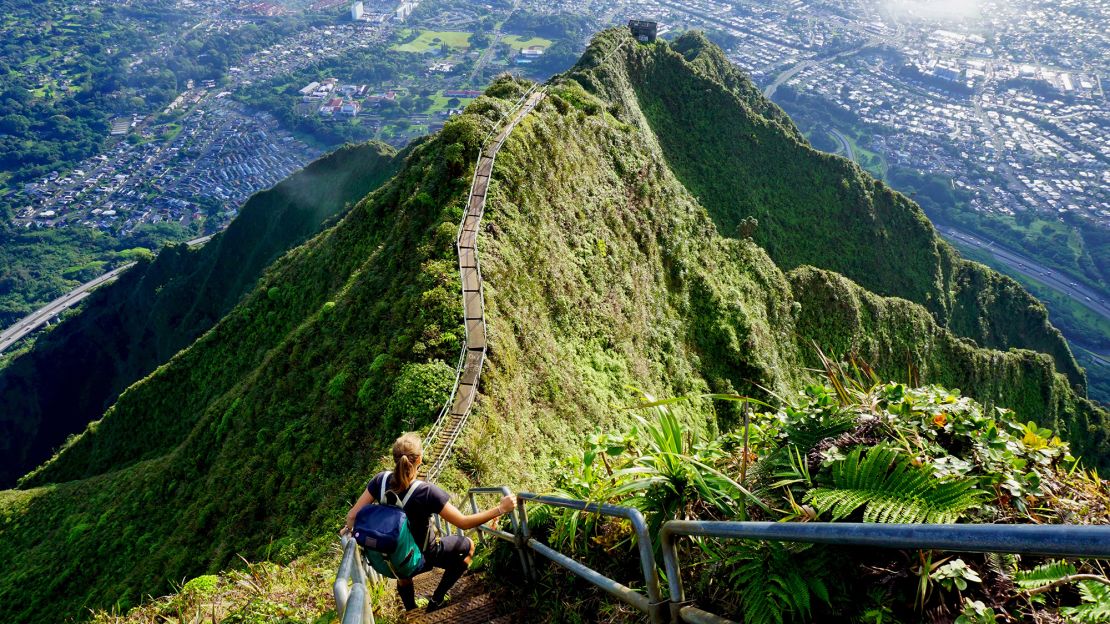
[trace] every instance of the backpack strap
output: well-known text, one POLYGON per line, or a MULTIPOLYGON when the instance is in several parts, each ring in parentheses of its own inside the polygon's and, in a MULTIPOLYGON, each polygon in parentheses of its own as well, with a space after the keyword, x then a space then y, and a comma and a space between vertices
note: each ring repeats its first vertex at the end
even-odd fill
POLYGON ((388 503, 386 499, 386 494, 388 482, 390 477, 392 473, 391 471, 385 471, 381 482, 380 495, 378 502, 383 505, 388 503))
MULTIPOLYGON (((411 497, 422 483, 424 482, 420 480, 414 480, 410 485, 406 494, 400 501, 400 505, 392 505, 397 506, 403 509, 411 497)), ((387 470, 383 475, 381 486, 381 493, 379 499, 379 504, 389 504, 386 499, 388 482, 392 472, 387 470)))
POLYGON ((414 480, 410 485, 409 489, 405 496, 402 500, 400 505, 402 509, 403 509, 411 497, 423 482, 420 480, 414 480))

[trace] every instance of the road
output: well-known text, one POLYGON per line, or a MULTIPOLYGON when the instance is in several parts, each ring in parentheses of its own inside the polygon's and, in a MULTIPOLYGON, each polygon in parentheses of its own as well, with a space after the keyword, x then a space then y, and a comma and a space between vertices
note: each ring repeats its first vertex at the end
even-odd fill
POLYGON ((1110 320, 1110 306, 1107 302, 1107 295, 1096 291, 1082 284, 1077 283, 1056 271, 1042 266, 1019 254, 987 240, 949 226, 937 225, 938 231, 947 238, 951 239, 962 245, 968 245, 988 251, 995 259, 1013 271, 1044 284, 1056 291, 1069 297, 1103 317, 1110 320))
POLYGON ((515 0, 511 9, 503 21, 497 23, 491 37, 490 45, 481 53, 478 59, 475 63, 474 68, 465 84, 468 87, 474 82, 479 73, 484 67, 503 37, 502 26, 518 9, 523 0, 515 0))
POLYGON ((818 66, 843 57, 853 55, 883 43, 883 39, 873 38, 864 44, 854 48, 837 53, 831 56, 820 58, 811 58, 803 60, 781 72, 763 91, 764 96, 769 99, 773 97, 779 86, 780 86, 799 72, 807 67, 818 66))
MULTIPOLYGON (((131 262, 102 275, 93 280, 82 285, 49 303, 45 306, 25 317, 7 329, 0 333, 0 353, 4 352, 11 346, 65 310, 77 304, 90 294, 92 290, 115 279, 122 273, 137 263, 131 262)), ((201 246, 211 239, 213 235, 208 235, 185 242, 191 247, 201 246)))
POLYGON ((841 150, 845 156, 851 160, 856 161, 854 151, 850 142, 841 132, 833 128, 829 128, 829 132, 837 141, 840 145, 841 150))

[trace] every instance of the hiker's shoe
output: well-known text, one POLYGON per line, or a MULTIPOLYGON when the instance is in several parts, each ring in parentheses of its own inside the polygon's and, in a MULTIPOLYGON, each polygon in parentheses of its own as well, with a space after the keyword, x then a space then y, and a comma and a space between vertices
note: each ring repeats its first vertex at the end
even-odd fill
POLYGON ((428 600, 425 610, 426 613, 430 613, 436 611, 445 607, 450 600, 450 596, 448 595, 442 601, 437 601, 433 598, 428 600))

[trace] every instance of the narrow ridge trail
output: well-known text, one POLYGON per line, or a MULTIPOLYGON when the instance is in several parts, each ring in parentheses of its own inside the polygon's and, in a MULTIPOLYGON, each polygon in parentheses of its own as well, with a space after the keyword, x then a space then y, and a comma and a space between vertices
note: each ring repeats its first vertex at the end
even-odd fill
MULTIPOLYGON (((481 151, 475 167, 471 189, 456 241, 462 287, 465 340, 456 373, 455 385, 435 424, 424 441, 424 457, 421 479, 434 482, 450 457, 455 442, 465 426, 478 392, 478 386, 488 347, 483 294, 483 284, 478 255, 478 233, 484 211, 487 192, 497 153, 518 123, 546 97, 544 92, 533 87, 511 109, 512 118, 481 151)), ((498 606, 495 593, 481 575, 466 574, 450 592, 451 600, 441 609, 432 613, 419 609, 407 614, 406 622, 417 624, 443 623, 462 624, 509 623, 520 618, 498 606)), ((415 582, 417 596, 431 596, 441 577, 440 569, 416 577, 415 582)))
POLYGON ((546 95, 543 91, 535 91, 533 86, 514 107, 515 113, 489 144, 483 147, 476 164, 466 210, 459 228, 456 244, 462 286, 465 341, 456 374, 455 385, 435 424, 424 441, 424 460, 421 478, 434 483, 449 458, 455 442, 465 425, 478 392, 478 386, 488 347, 483 294, 483 284, 478 255, 477 237, 485 206, 486 196, 497 153, 521 119, 533 110, 546 95))

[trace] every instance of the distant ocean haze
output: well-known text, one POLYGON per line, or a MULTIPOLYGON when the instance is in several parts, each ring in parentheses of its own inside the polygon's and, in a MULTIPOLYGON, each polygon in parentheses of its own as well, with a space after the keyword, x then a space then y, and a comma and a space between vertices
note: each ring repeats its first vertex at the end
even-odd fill
POLYGON ((922 20, 963 21, 976 20, 982 17, 982 0, 885 0, 882 4, 883 9, 892 16, 901 19, 922 20))

